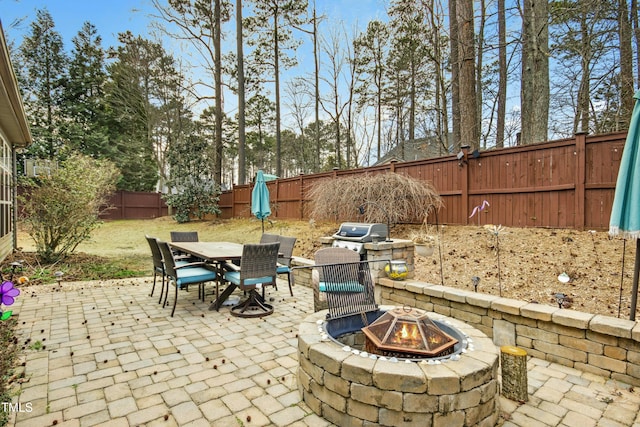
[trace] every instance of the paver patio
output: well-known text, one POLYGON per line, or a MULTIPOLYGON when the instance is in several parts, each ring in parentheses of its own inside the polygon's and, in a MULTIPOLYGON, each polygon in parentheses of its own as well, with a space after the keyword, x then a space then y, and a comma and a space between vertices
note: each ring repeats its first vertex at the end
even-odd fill
MULTIPOLYGON (((207 310, 209 302, 198 301, 196 288, 182 292, 174 317, 170 318, 170 309, 157 305, 157 295, 149 297, 151 278, 85 284, 67 284, 65 290, 55 291, 56 286, 27 288, 12 307, 18 315, 18 337, 25 346, 24 361, 25 380, 14 403, 21 402, 21 411, 13 412, 10 425, 18 427, 47 426, 258 426, 325 426, 330 424, 315 414, 301 401, 296 380, 298 322, 313 311, 313 295, 311 289, 300 286, 294 287, 294 297, 289 296, 286 281, 279 283, 279 291, 270 292, 275 309, 274 315, 256 319, 237 318, 230 315, 228 306, 218 312, 207 310)), ((631 387, 567 367, 537 359, 529 359, 529 401, 523 404, 500 398, 505 426, 640 426, 640 394, 631 387)))

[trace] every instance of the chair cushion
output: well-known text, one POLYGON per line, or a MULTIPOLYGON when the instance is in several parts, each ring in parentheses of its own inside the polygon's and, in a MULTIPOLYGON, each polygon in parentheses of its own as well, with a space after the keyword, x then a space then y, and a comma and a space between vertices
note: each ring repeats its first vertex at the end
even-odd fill
POLYGON ((276 270, 277 274, 281 274, 288 273, 290 272, 290 268, 288 266, 284 265, 278 265, 276 270))
POLYGON ((364 292, 364 286, 360 283, 356 281, 349 281, 337 283, 329 283, 329 287, 325 281, 320 281, 318 286, 319 292, 327 292, 327 288, 330 287, 330 292, 364 292))
POLYGON ((199 283, 216 280, 216 274, 215 272, 202 267, 188 267, 176 270, 177 278, 177 284, 180 288, 182 285, 186 285, 194 283, 199 283))
MULTIPOLYGON (((272 283, 272 276, 265 276, 263 277, 247 279, 244 282, 245 285, 255 285, 265 283, 272 283)), ((240 282, 240 272, 234 271, 230 271, 224 273, 224 279, 239 286, 240 282)))

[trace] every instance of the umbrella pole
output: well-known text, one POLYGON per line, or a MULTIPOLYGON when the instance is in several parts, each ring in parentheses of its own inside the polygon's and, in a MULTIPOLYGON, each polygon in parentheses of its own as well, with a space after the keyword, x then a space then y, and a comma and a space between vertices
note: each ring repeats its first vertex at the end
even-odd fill
POLYGON ((262 232, 264 235, 264 219, 261 219, 262 227, 262 232))
POLYGON ((633 283, 631 303, 630 320, 635 321, 636 313, 637 300, 638 290, 638 284, 640 273, 640 239, 636 239, 636 251, 634 268, 633 283))

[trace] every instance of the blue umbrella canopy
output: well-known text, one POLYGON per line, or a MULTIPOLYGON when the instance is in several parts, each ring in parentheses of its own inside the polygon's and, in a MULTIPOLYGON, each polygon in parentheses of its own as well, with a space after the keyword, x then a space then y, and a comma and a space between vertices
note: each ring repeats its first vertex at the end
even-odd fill
POLYGON ((636 257, 634 271, 630 319, 635 321, 638 289, 638 280, 640 273, 640 229, 640 90, 633 95, 636 102, 632 115, 619 169, 610 219, 609 235, 617 235, 636 240, 636 257))
POLYGON ((271 214, 269 199, 269 191, 266 184, 263 172, 259 170, 256 175, 255 184, 252 191, 251 210, 252 214, 257 218, 263 221, 263 232, 264 230, 264 219, 271 214))

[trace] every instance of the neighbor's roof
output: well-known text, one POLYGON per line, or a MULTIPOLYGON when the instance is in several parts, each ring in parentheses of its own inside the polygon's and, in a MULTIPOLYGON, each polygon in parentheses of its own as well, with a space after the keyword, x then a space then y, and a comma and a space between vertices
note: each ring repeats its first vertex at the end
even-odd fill
POLYGON ((375 164, 376 165, 386 164, 392 161, 409 161, 446 156, 452 154, 442 147, 436 137, 429 137, 427 138, 421 138, 413 140, 408 140, 404 142, 404 154, 402 147, 398 144, 381 157, 375 164))
POLYGON ((25 147, 32 142, 32 138, 18 86, 17 78, 12 67, 7 44, 1 22, 0 23, 0 127, 8 138, 11 145, 17 148, 25 147))

